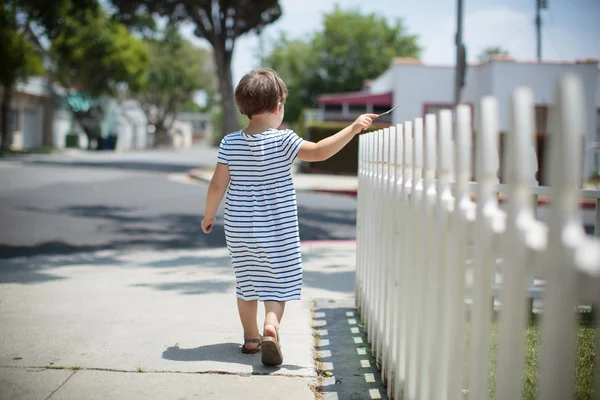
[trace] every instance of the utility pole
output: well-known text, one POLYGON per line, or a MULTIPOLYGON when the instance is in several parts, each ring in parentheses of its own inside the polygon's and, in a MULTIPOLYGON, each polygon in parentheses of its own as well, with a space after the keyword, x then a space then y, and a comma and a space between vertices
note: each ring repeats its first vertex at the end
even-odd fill
POLYGON ((535 19, 537 38, 537 61, 541 63, 542 53, 542 40, 541 27, 542 23, 541 18, 541 9, 548 9, 548 4, 547 0, 536 0, 536 19, 535 19))
POLYGON ((455 83, 454 104, 456 107, 460 102, 461 94, 461 90, 464 84, 466 69, 466 50, 463 44, 462 39, 463 2, 464 0, 457 0, 457 30, 455 39, 456 49, 455 83))

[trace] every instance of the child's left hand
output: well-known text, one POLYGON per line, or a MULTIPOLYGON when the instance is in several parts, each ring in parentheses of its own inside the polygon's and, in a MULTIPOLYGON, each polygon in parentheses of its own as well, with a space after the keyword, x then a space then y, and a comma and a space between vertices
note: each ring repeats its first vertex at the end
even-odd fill
POLYGON ((206 218, 202 220, 201 226, 204 233, 207 234, 211 232, 214 224, 215 224, 216 220, 216 218, 212 217, 214 218, 206 218))

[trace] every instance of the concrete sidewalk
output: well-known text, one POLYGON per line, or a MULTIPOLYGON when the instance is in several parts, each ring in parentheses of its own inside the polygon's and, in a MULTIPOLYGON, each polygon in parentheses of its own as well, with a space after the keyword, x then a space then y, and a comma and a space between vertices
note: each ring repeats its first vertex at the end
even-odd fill
POLYGON ((0 399, 282 399, 315 399, 314 391, 319 383, 315 366, 312 309, 312 298, 351 304, 354 294, 354 242, 315 242, 303 243, 304 275, 303 300, 288 303, 281 330, 284 364, 276 369, 261 365, 260 355, 243 355, 240 351, 242 336, 236 305, 233 275, 226 249, 129 252, 104 252, 63 256, 46 256, 0 260, 0 399))

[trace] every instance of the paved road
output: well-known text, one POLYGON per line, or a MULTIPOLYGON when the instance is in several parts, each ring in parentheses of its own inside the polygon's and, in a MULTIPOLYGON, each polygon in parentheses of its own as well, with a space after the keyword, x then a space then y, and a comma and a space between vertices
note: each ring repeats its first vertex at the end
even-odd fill
MULTIPOLYGON (((16 160, 0 160, 0 259, 26 255, 64 254, 103 250, 200 248, 225 246, 223 227, 219 222, 210 236, 201 233, 200 222, 204 210, 207 185, 186 179, 189 168, 213 166, 216 160, 215 148, 198 147, 189 150, 155 151, 128 153, 77 152, 48 156, 33 156, 16 160)), ((300 193, 298 197, 301 240, 355 239, 356 199, 346 196, 300 193)))

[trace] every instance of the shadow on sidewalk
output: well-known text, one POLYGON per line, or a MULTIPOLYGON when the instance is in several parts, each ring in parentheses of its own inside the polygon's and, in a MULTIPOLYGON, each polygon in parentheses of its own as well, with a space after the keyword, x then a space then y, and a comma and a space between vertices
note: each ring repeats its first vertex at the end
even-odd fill
POLYGON ((291 370, 300 370, 304 367, 283 364, 277 367, 266 367, 261 362, 261 352, 250 355, 241 353, 241 347, 240 343, 230 343, 220 343, 202 346, 195 348, 188 348, 190 349, 181 348, 177 345, 168 348, 162 353, 162 358, 167 360, 187 362, 208 361, 213 361, 227 363, 248 365, 253 366, 252 375, 263 375, 276 374, 280 369, 291 370))

